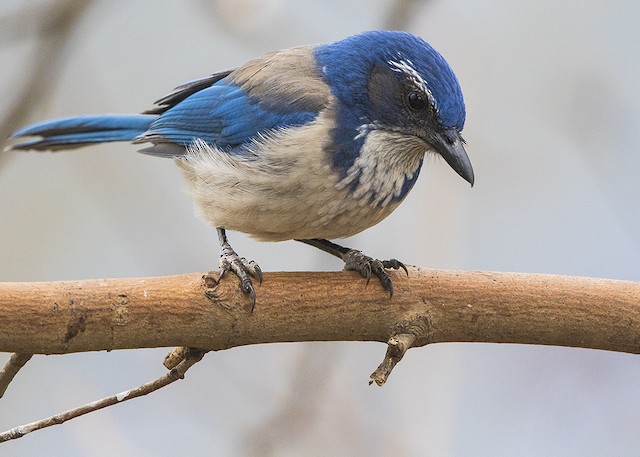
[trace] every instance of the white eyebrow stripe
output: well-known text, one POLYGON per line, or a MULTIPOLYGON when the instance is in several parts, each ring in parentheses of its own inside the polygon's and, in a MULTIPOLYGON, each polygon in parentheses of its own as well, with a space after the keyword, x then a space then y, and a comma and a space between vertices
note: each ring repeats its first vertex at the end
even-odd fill
POLYGON ((404 59, 399 56, 401 60, 389 60, 388 63, 393 71, 406 74, 414 84, 425 92, 434 108, 437 110, 437 103, 425 81, 416 69, 410 59, 404 59))

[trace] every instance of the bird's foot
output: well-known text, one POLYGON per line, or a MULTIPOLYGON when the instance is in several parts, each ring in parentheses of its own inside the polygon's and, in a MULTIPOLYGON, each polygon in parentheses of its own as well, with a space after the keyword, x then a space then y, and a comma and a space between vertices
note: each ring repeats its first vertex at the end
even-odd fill
POLYGON ((367 285, 373 273, 380 279, 382 287, 389 292, 390 298, 393 296, 393 284, 391 278, 385 269, 403 269, 408 276, 408 271, 405 265, 401 262, 395 259, 386 260, 382 261, 365 255, 360 251, 353 249, 349 249, 342 257, 345 263, 345 270, 353 270, 358 272, 367 279, 367 285))
POLYGON ((257 278, 260 284, 262 283, 262 271, 258 264, 254 261, 249 261, 245 258, 239 256, 228 244, 222 247, 219 263, 220 271, 220 280, 230 271, 234 272, 240 279, 240 287, 243 293, 249 297, 252 303, 250 311, 252 312, 255 306, 256 300, 256 293, 251 278, 257 278))

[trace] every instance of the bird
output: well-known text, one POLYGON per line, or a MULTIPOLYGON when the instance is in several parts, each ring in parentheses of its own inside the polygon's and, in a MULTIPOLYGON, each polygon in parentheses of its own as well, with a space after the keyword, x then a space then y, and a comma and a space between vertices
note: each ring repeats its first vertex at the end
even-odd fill
POLYGON ((240 289, 250 299, 252 312, 256 302, 255 281, 262 283, 262 271, 258 264, 238 255, 228 242, 227 231, 239 231, 261 241, 296 240, 320 249, 343 260, 345 270, 355 270, 368 279, 376 275, 391 298, 394 290, 389 270, 408 269, 397 259, 380 260, 330 241, 354 235, 377 224, 394 211, 412 189, 427 155, 440 156, 462 178, 473 186, 475 177, 461 134, 466 118, 465 104, 458 79, 442 55, 421 37, 407 32, 379 30, 360 33, 335 42, 298 46, 265 54, 237 67, 187 82, 155 102, 152 108, 135 115, 110 114, 76 116, 43 121, 15 131, 11 138, 21 140, 7 148, 11 150, 59 151, 108 142, 128 142, 146 146, 138 151, 153 156, 173 159, 182 171, 198 214, 217 231, 220 247, 219 270, 221 279, 231 271, 238 276, 240 289))

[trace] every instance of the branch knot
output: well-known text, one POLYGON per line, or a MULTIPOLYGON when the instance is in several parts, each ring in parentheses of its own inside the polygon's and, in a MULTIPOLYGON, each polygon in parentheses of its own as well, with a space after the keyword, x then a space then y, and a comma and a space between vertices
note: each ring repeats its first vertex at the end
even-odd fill
POLYGON ((426 316, 422 315, 418 315, 400 322, 396 323, 392 333, 387 343, 388 347, 383 361, 371 375, 369 383, 370 385, 374 382, 380 387, 386 382, 394 367, 404 356, 407 351, 412 347, 416 347, 423 346, 429 343, 429 336, 431 325, 430 319, 426 316))

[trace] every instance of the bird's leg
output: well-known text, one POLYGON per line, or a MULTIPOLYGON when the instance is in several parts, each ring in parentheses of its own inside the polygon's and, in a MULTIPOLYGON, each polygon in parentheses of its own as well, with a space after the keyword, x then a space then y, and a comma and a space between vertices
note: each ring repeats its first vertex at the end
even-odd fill
POLYGON ((393 295, 393 283, 386 269, 403 269, 408 276, 408 271, 405 265, 401 262, 395 259, 386 260, 382 261, 365 255, 360 251, 341 246, 324 239, 306 239, 302 240, 296 240, 320 249, 341 259, 345 262, 344 270, 353 270, 358 272, 366 278, 368 283, 373 273, 379 278, 384 289, 388 291, 391 298, 393 295))
POLYGON ((251 277, 257 278, 261 285, 262 281, 262 272, 258 264, 254 261, 247 261, 245 257, 240 257, 233 249, 230 245, 227 239, 226 233, 224 228, 216 228, 218 235, 221 248, 219 264, 220 268, 220 280, 231 270, 240 278, 240 286, 243 293, 251 298, 252 302, 251 312, 255 306, 256 296, 251 277))

